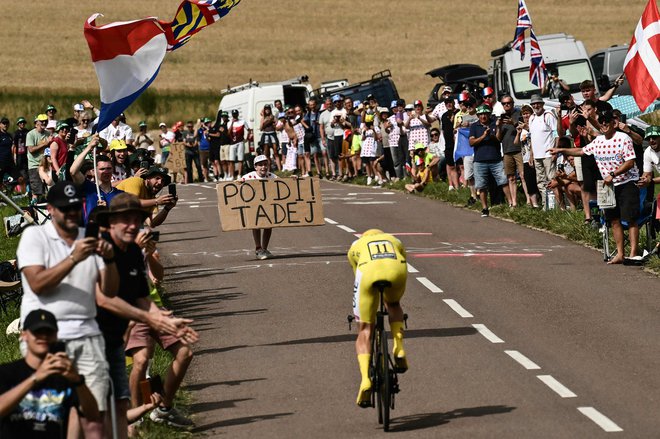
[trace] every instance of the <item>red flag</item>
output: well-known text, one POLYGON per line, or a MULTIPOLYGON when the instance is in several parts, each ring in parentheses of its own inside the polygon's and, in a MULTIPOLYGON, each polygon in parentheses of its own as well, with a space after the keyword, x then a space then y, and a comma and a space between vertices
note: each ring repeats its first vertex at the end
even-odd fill
POLYGON ((660 55, 660 16, 655 0, 649 0, 635 30, 624 64, 624 72, 630 85, 633 96, 639 108, 643 111, 660 96, 660 63, 658 59, 660 55))

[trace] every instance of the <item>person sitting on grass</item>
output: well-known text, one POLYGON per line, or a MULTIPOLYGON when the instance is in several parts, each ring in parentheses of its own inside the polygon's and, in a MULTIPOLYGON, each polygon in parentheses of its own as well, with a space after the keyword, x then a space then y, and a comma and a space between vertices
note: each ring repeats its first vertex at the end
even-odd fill
POLYGON ((412 183, 404 185, 406 189, 409 193, 418 192, 422 192, 427 184, 431 181, 431 174, 430 169, 426 167, 424 158, 417 156, 416 155, 413 162, 413 166, 411 170, 411 175, 412 183))
MULTIPOLYGON (((581 199, 581 191, 579 183, 577 179, 577 173, 575 169, 574 160, 573 156, 566 156, 559 154, 557 158, 557 170, 555 176, 548 184, 548 188, 553 190, 558 189, 561 196, 557 199, 560 209, 564 210, 565 206, 564 197, 568 200, 571 210, 576 210, 578 201, 581 199)), ((557 142, 559 148, 569 148, 572 146, 569 137, 560 137, 557 142)))

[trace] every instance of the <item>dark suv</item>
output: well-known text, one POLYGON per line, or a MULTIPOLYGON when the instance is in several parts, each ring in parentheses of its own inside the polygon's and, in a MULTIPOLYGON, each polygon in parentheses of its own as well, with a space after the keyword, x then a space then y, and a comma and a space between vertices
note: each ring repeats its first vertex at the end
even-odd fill
POLYGON ((477 96, 488 84, 488 75, 487 71, 478 65, 470 64, 454 64, 437 68, 426 73, 426 74, 441 81, 435 85, 430 94, 427 105, 433 107, 438 104, 439 100, 438 94, 443 86, 450 86, 453 90, 453 94, 458 95, 461 91, 466 90, 470 92, 473 96, 477 96))

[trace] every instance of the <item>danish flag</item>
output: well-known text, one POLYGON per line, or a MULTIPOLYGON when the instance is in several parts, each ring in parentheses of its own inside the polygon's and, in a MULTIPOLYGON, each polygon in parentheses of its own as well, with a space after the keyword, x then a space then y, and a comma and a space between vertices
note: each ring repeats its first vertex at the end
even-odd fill
POLYGON ((639 108, 643 111, 660 96, 660 62, 658 58, 660 54, 660 16, 655 0, 649 1, 636 27, 624 64, 624 72, 628 80, 634 98, 639 108))

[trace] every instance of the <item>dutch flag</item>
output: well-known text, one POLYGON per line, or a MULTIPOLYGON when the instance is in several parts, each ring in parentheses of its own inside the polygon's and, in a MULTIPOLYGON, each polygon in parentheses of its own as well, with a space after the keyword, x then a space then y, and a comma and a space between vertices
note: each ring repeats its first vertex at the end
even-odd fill
POLYGON ((103 26, 96 26, 95 19, 102 14, 94 14, 85 23, 84 34, 88 43, 100 86, 101 106, 97 131, 104 129, 145 91, 157 76, 168 47, 167 36, 155 17, 131 21, 111 23, 103 26))

